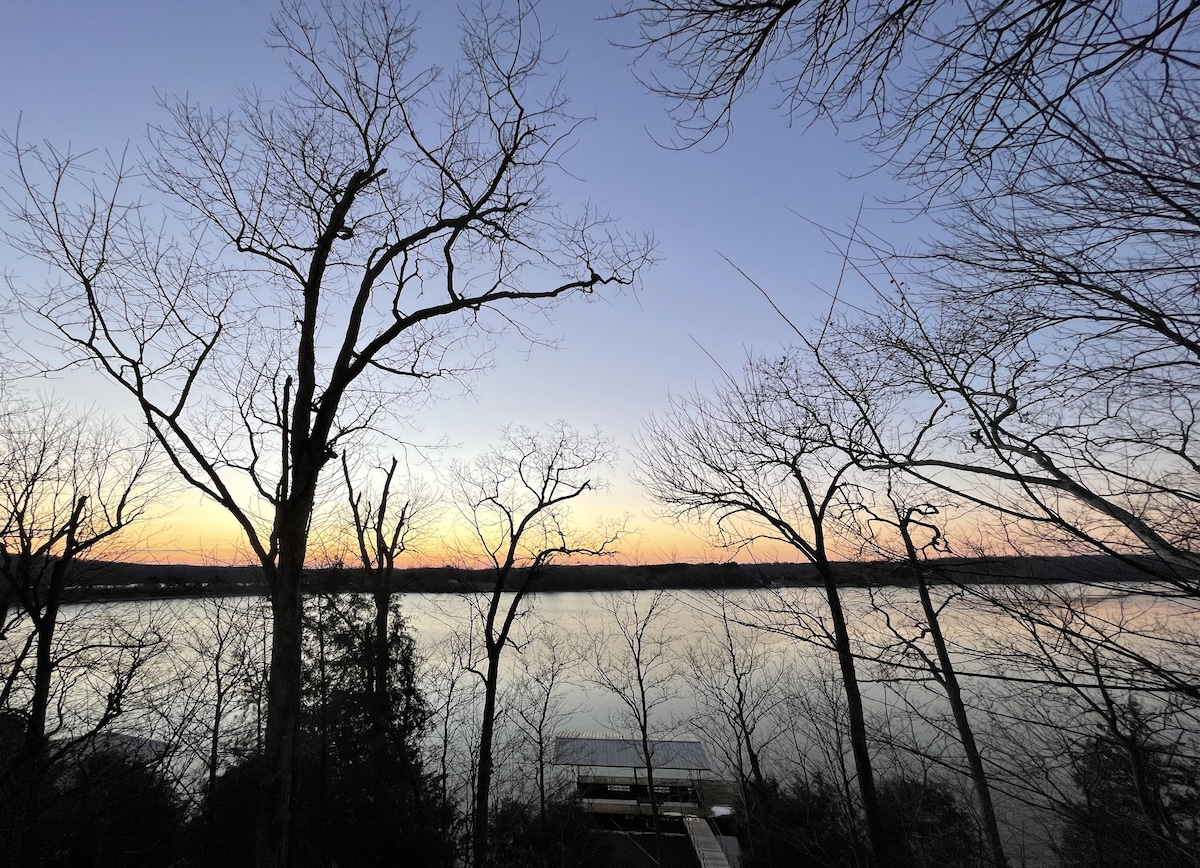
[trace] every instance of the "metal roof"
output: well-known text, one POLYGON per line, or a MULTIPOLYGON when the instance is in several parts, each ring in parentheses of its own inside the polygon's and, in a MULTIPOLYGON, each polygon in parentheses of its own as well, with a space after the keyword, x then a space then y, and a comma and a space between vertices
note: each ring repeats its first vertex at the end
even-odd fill
MULTIPOLYGON (((560 735, 555 737, 554 763, 560 765, 623 768, 642 768, 646 766, 641 739, 609 736, 560 735)), ((660 769, 706 770, 710 768, 710 761, 700 740, 678 739, 672 740, 650 739, 649 745, 653 768, 660 769)))

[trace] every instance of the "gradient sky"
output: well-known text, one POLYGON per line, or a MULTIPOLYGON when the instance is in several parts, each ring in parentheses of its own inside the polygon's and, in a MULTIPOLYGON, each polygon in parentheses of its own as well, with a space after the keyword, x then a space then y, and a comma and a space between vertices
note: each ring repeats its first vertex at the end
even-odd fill
MULTIPOLYGON (((878 204, 903 192, 884 173, 869 173, 871 163, 849 130, 793 128, 775 107, 769 87, 743 101, 735 114, 733 133, 723 147, 680 151, 659 146, 672 132, 661 101, 641 86, 629 69, 633 55, 612 45, 631 38, 632 22, 600 20, 610 5, 569 0, 543 0, 537 11, 544 31, 554 34, 548 56, 558 57, 574 114, 593 116, 562 163, 571 174, 554 179, 555 195, 565 206, 590 201, 619 219, 624 228, 654 232, 661 257, 634 294, 563 307, 541 333, 559 341, 554 349, 506 344, 469 395, 448 387, 442 400, 414 421, 421 430, 401 434, 414 442, 450 441, 449 454, 472 454, 493 440, 500 425, 516 422, 536 426, 561 418, 581 427, 598 426, 628 451, 641 417, 667 406, 668 394, 707 388, 719 375, 718 365, 735 370, 750 350, 771 351, 788 341, 789 329, 726 258, 767 288, 796 323, 809 323, 825 314, 842 265, 838 253, 812 222, 844 230, 863 206, 862 224, 900 247, 915 240, 926 227, 900 210, 878 204)), ((238 88, 252 85, 270 95, 288 84, 283 57, 263 44, 275 4, 253 0, 103 0, 0 0, 0 128, 12 134, 20 118, 22 138, 111 151, 140 144, 147 124, 164 120, 155 95, 183 95, 220 109, 233 105, 238 88)), ((582 513, 630 514, 641 535, 624 546, 629 558, 644 562, 722 557, 706 549, 694 530, 666 526, 631 480, 628 455, 610 474, 611 487, 582 513)), ((187 496, 157 539, 164 560, 192 560, 204 553, 228 557, 230 523, 187 496)), ((448 66, 457 37, 454 4, 418 2, 420 61, 448 66)), ((73 375, 48 386, 64 398, 104 402, 105 387, 73 375)), ((0 270, 33 281, 40 269, 0 246, 0 270)), ((865 297, 851 283, 842 295, 850 299, 865 297)))

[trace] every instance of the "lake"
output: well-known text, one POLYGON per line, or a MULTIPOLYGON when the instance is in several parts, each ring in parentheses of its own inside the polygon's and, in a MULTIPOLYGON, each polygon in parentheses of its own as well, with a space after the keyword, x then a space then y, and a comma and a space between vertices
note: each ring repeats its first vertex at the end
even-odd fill
MULTIPOLYGON (((552 593, 530 598, 514 629, 515 646, 505 650, 498 733, 499 796, 532 797, 538 738, 564 731, 628 731, 634 728, 629 702, 638 672, 627 640, 635 632, 640 639, 650 729, 657 735, 693 734, 705 741, 716 775, 731 777, 745 759, 746 732, 771 773, 785 781, 839 780, 849 763, 846 727, 824 596, 817 588, 767 591, 552 593), (730 726, 739 712, 744 726, 730 726)), ((1042 853, 1075 789, 1079 745, 1134 715, 1153 737, 1195 757, 1199 702, 1180 685, 1195 684, 1200 668, 1198 601, 1076 585, 935 590, 941 620, 969 705, 969 714, 997 792, 1013 852, 1042 853)), ((66 609, 59 650, 69 658, 59 674, 63 733, 88 727, 119 689, 123 706, 115 728, 172 745, 183 778, 207 761, 215 721, 225 759, 252 748, 259 736, 267 621, 262 601, 252 598, 95 603, 66 609)), ((933 653, 914 590, 842 590, 872 733, 873 761, 880 777, 942 780, 969 804, 959 743, 942 690, 928 672, 933 653)), ((451 792, 468 793, 479 709, 480 598, 447 594, 408 594, 399 599, 420 654, 420 683, 431 708, 428 763, 451 792)), ((568 784, 561 770, 550 778, 556 788, 568 784)), ((16 630, 3 646, 12 654, 16 630)))

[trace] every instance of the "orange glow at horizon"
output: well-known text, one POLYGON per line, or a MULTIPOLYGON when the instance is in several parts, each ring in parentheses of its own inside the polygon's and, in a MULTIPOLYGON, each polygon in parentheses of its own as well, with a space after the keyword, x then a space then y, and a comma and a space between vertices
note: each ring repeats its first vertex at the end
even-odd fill
POLYGON ((119 550, 119 559, 139 563, 228 566, 237 566, 254 563, 255 559, 242 531, 230 514, 195 491, 185 489, 176 496, 170 510, 164 514, 150 518, 140 526, 136 545, 119 550))
MULTIPOLYGON (((611 557, 562 559, 560 563, 613 563, 631 566, 676 563, 797 563, 805 560, 801 552, 779 541, 762 540, 741 549, 716 545, 699 525, 675 523, 648 513, 649 506, 636 489, 602 492, 589 503, 582 503, 572 512, 574 526, 584 530, 613 516, 628 515, 628 526, 611 557)), ((252 565, 258 562, 239 525, 226 511, 193 490, 179 491, 169 511, 131 527, 131 532, 95 556, 107 560, 163 564, 230 566, 252 565)), ((398 568, 454 566, 476 568, 487 566, 460 527, 457 537, 448 517, 440 528, 428 532, 397 560, 398 568)), ((976 515, 968 514, 953 521, 953 527, 942 527, 956 545, 946 554, 964 556, 1012 553, 1012 538, 976 515)), ((314 534, 309 546, 309 564, 314 568, 340 557, 347 564, 357 563, 356 549, 350 536, 331 537, 314 534)), ((887 556, 885 552, 846 549, 829 552, 832 560, 876 560, 887 556)), ((1064 554, 1066 550, 1051 540, 1043 540, 1042 554, 1064 554)))
MULTIPOLYGON (((229 566, 239 566, 257 563, 239 525, 229 514, 197 493, 185 491, 179 495, 173 510, 143 523, 126 542, 101 555, 106 559, 140 563, 229 566)), ((612 557, 585 557, 563 562, 638 565, 674 563, 773 562, 794 562, 803 560, 799 553, 782 544, 761 544, 751 549, 736 550, 720 547, 705 539, 701 528, 674 524, 647 516, 633 516, 628 533, 622 537, 612 557)), ((398 559, 398 567, 485 566, 480 559, 463 553, 448 525, 441 535, 431 533, 398 559)), ((309 560, 314 567, 321 563, 324 553, 337 549, 345 557, 355 557, 351 539, 331 544, 310 543, 309 560)), ((580 514, 575 522, 583 527, 591 516, 580 514)))

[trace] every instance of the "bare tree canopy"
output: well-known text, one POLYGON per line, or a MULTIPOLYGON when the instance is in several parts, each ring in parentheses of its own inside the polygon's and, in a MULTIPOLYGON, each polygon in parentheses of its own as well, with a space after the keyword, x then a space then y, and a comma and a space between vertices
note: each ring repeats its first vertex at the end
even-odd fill
POLYGON ((19 227, 9 240, 53 266, 62 275, 38 307, 54 331, 134 395, 151 426, 188 479, 235 513, 257 555, 273 560, 279 531, 268 518, 272 504, 306 494, 279 481, 301 450, 306 464, 323 464, 344 437, 369 424, 399 392, 386 378, 399 376, 402 392, 432 377, 468 372, 479 363, 480 337, 507 325, 521 309, 632 282, 649 255, 647 240, 621 235, 590 209, 568 216, 550 198, 549 175, 578 125, 556 84, 545 80, 536 18, 492 13, 467 24, 461 65, 451 73, 413 66, 415 30, 394 8, 370 3, 312 10, 299 3, 285 6, 272 39, 287 53, 297 83, 275 101, 250 93, 235 112, 219 113, 181 101, 166 104, 172 123, 152 129, 146 156, 113 158, 97 177, 89 173, 88 156, 13 139, 19 181, 10 204, 19 227), (144 178, 188 234, 167 235, 137 184, 144 178), (266 502, 249 509, 239 491, 248 484, 266 502))
POLYGON ((841 545, 855 536, 847 517, 872 496, 862 474, 864 444, 875 444, 872 418, 863 413, 860 403, 869 392, 851 392, 804 352, 776 359, 750 359, 740 380, 727 375, 712 398, 697 396, 676 400, 669 414, 643 425, 638 471, 649 493, 674 516, 706 519, 727 545, 745 546, 761 538, 779 540, 794 548, 817 569, 825 594, 828 613, 790 611, 835 651, 846 696, 857 782, 875 865, 890 865, 894 856, 884 832, 851 636, 831 562, 847 555, 841 545))
POLYGON ((856 266, 877 288, 879 307, 871 316, 847 315, 826 329, 821 355, 845 377, 856 367, 872 369, 898 406, 925 409, 928 435, 903 453, 883 451, 878 457, 1023 520, 1036 521, 1038 534, 1061 544, 1086 544, 1117 555, 1151 554, 1162 577, 1186 594, 1196 594, 1196 423, 1200 394, 1195 372, 1200 339, 1195 301, 1197 277, 1196 82, 1182 80, 1163 93, 1131 91, 1104 111, 1072 122, 1072 136, 1031 151, 1022 171, 993 195, 961 196, 938 215, 946 233, 921 255, 904 255, 861 237, 856 266))
POLYGON ((681 133, 703 137, 727 125, 737 97, 767 77, 781 85, 791 114, 875 121, 873 143, 895 171, 915 174, 944 234, 924 253, 909 256, 854 231, 843 242, 863 252, 853 264, 878 292, 879 310, 865 317, 843 308, 801 352, 816 352, 856 400, 887 400, 926 433, 906 444, 867 443, 875 466, 896 465, 990 505, 1061 543, 1084 542, 1118 554, 1150 552, 1185 593, 1194 593, 1195 408, 1196 213, 1197 3, 1179 2, 1065 4, 993 0, 980 4, 802 2, 629 2, 619 14, 638 18, 653 88, 675 100, 681 133), (865 368, 880 374, 875 388, 851 381, 865 368))
POLYGON ((584 433, 560 421, 542 432, 515 425, 502 430, 499 444, 472 461, 452 468, 454 497, 471 542, 464 555, 483 559, 491 574, 491 589, 473 598, 474 618, 482 635, 482 655, 470 663, 484 690, 479 736, 472 835, 472 864, 477 868, 487 866, 491 845, 489 834, 491 789, 494 770, 493 744, 498 713, 497 699, 504 649, 515 645, 515 627, 538 580, 556 559, 611 556, 624 529, 623 523, 599 522, 595 529, 581 529, 572 523, 569 509, 578 498, 605 485, 595 474, 614 459, 615 447, 597 431, 584 433))
POLYGON ((934 0, 848 2, 844 0, 628 0, 615 14, 637 18, 640 36, 631 47, 639 52, 643 81, 668 100, 681 144, 694 143, 729 129, 737 99, 766 80, 780 88, 782 108, 794 119, 871 120, 879 133, 878 146, 911 145, 906 164, 922 170, 986 164, 1001 146, 1039 141, 1055 133, 1060 114, 1072 115, 1106 91, 1138 80, 1156 87, 1193 74, 1200 56, 1196 1, 1156 0, 1147 3, 1002 0, 965 4, 934 0))
POLYGON ((100 711, 87 721, 64 722, 67 686, 76 679, 61 672, 82 659, 101 669, 111 659, 140 656, 139 641, 130 637, 127 647, 117 640, 93 657, 57 636, 68 589, 79 578, 79 559, 118 552, 130 525, 149 513, 166 490, 161 464, 155 461, 152 445, 144 436, 139 440, 99 414, 63 408, 48 398, 22 401, 7 393, 9 403, 0 419, 0 713, 21 721, 21 739, 0 765, 0 812, 6 817, 4 855, 18 860, 37 852, 36 793, 47 786, 52 757, 49 738, 54 735, 71 744, 91 738, 119 715, 126 683, 115 677, 100 711))

